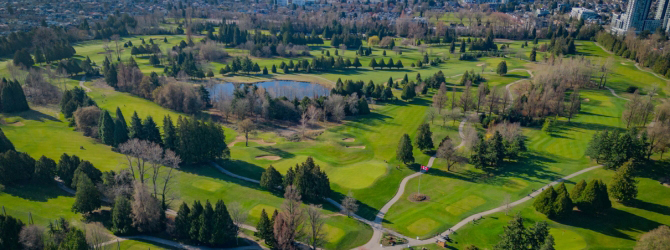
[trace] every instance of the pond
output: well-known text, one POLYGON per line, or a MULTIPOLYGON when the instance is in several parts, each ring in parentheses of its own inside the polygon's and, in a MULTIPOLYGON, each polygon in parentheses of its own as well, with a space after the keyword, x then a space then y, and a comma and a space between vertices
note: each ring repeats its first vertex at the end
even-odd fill
MULTIPOLYGON (((254 83, 250 83, 249 85, 255 85, 266 90, 272 97, 279 97, 284 96, 290 99, 296 98, 301 99, 306 96, 311 98, 315 96, 328 96, 330 92, 330 88, 314 83, 296 81, 280 80, 273 81, 270 81, 254 83)), ((226 83, 215 84, 207 89, 214 95, 222 94, 232 94, 236 87, 240 87, 243 85, 239 83, 226 83)))

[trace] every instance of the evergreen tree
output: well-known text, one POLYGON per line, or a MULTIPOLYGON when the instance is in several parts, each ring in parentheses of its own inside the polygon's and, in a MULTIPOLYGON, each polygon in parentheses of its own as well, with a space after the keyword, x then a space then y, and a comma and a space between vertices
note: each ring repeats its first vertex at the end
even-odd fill
POLYGON ((563 218, 570 215, 574 207, 573 201, 571 200, 568 192, 566 188, 564 183, 560 183, 556 190, 556 197, 553 203, 553 213, 555 217, 559 218, 563 218))
POLYGON ((188 206, 184 201, 180 206, 176 216, 175 219, 174 229, 175 231, 176 237, 180 239, 188 239, 189 237, 190 225, 190 219, 189 217, 191 212, 188 206))
POLYGON ((276 65, 273 64, 271 68, 271 72, 274 74, 278 73, 277 72, 277 69, 276 65))
POLYGON ((238 231, 237 227, 234 223, 223 201, 219 199, 216 204, 216 208, 213 215, 213 225, 214 231, 211 240, 211 244, 217 246, 225 245, 229 245, 233 243, 237 237, 236 231, 238 231))
POLYGON ((633 174, 633 163, 629 162, 618 169, 615 174, 611 181, 608 189, 613 198, 620 202, 624 203, 632 201, 636 198, 638 192, 637 187, 638 181, 635 180, 633 174))
POLYGON ((392 91, 391 87, 389 87, 387 86, 384 90, 382 94, 382 99, 385 100, 390 100, 394 97, 392 91))
POLYGON ((425 123, 420 126, 418 130, 418 134, 416 139, 416 143, 418 148, 423 151, 431 150, 434 148, 434 144, 432 140, 432 133, 430 130, 430 126, 425 123))
POLYGON ((115 139, 114 134, 115 130, 114 125, 114 121, 107 110, 103 110, 102 114, 101 112, 99 123, 98 121, 99 127, 99 132, 98 132, 100 139, 103 143, 107 145, 116 146, 115 143, 115 139))
POLYGON ((116 112, 116 117, 114 125, 114 145, 117 146, 128 141, 129 137, 128 134, 128 127, 122 112, 121 112, 120 108, 117 107, 116 112))
POLYGON ((373 69, 375 69, 378 65, 375 59, 376 58, 372 58, 372 59, 369 64, 369 68, 370 67, 373 69))
POLYGON ((33 180, 38 183, 47 183, 53 181, 56 174, 57 166, 56 162, 53 160, 44 156, 42 156, 35 164, 35 171, 33 176, 33 180))
POLYGON ((363 115, 370 114, 370 111, 368 103, 366 99, 367 98, 362 97, 359 99, 358 106, 358 114, 363 115))
POLYGON ((501 236, 501 241, 496 244, 493 249, 498 250, 523 249, 527 249, 527 242, 526 235, 527 233, 524 225, 523 224, 523 220, 520 215, 516 215, 513 219, 509 221, 507 226, 504 227, 504 230, 501 236))
POLYGON ((506 74, 507 74, 507 65, 506 61, 503 60, 498 64, 496 72, 498 75, 502 76, 506 74))
POLYGON ((143 131, 142 121, 141 120, 137 114, 137 112, 134 112, 132 117, 131 118, 130 134, 130 138, 134 139, 145 140, 146 138, 143 131))
POLYGON ((164 116, 163 125, 163 141, 165 149, 169 149, 174 151, 178 148, 177 144, 178 140, 176 132, 176 128, 174 127, 174 123, 169 115, 164 116))
POLYGON ((581 196, 577 205, 580 211, 587 213, 594 214, 601 214, 607 212, 608 209, 611 208, 611 203, 607 192, 607 188, 605 184, 600 180, 591 180, 587 185, 583 191, 581 196))
POLYGON ((405 100, 412 100, 416 95, 415 88, 414 84, 411 83, 404 85, 403 90, 401 96, 402 99, 405 100))
POLYGON ((268 70, 266 66, 265 65, 262 71, 263 75, 267 75, 268 74, 268 70))
POLYGON ((1 111, 5 113, 11 113, 25 111, 30 109, 27 102, 24 92, 18 81, 7 81, 4 79, 0 81, 0 103, 1 111))
POLYGON ((118 195, 115 200, 112 212, 112 233, 119 235, 123 235, 131 233, 133 229, 132 224, 132 220, 131 216, 132 212, 130 201, 126 197, 122 195, 118 195))
POLYGON ((76 228, 72 228, 65 236, 64 240, 61 243, 58 248, 60 250, 61 249, 74 250, 87 250, 89 249, 89 245, 87 244, 86 237, 84 232, 76 228))
POLYGON ((261 177, 260 182, 260 186, 268 190, 279 190, 282 185, 283 179, 281 174, 271 165, 264 171, 261 177))
POLYGON ((198 240, 199 238, 200 233, 201 225, 200 217, 203 212, 203 207, 200 202, 201 201, 194 201, 193 205, 191 206, 191 210, 189 216, 190 225, 189 232, 189 236, 191 240, 198 240))
POLYGON ((532 49, 529 57, 531 62, 536 62, 536 58, 537 54, 536 49, 534 46, 532 49))
POLYGON ((545 240, 544 244, 540 247, 540 250, 552 250, 556 249, 554 247, 555 244, 554 239, 552 235, 548 235, 545 240))
POLYGON ((362 66, 362 65, 359 60, 357 56, 354 60, 353 64, 351 65, 353 66, 357 69, 358 68, 362 66))
POLYGON ((78 181, 76 194, 75 195, 75 201, 72 207, 72 212, 87 214, 101 207, 101 203, 100 196, 99 192, 91 180, 86 176, 82 176, 78 181))
POLYGON ((210 243, 210 239, 211 240, 215 239, 212 236, 214 231, 214 227, 212 219, 214 215, 214 211, 211 204, 208 199, 205 204, 203 212, 200 214, 199 221, 200 228, 199 232, 198 241, 204 243, 210 243))
POLYGON ((587 184, 585 181, 586 180, 581 180, 573 187, 570 193, 570 196, 573 201, 573 202, 577 203, 581 196, 581 195, 587 184))
POLYGON ((392 77, 389 77, 389 80, 387 82, 387 86, 391 88, 393 88, 394 83, 392 77))
POLYGON ((20 234, 24 225, 22 221, 11 216, 4 214, 0 214, 0 249, 24 249, 22 245, 19 240, 20 239, 20 234))
POLYGON ((15 148, 12 142, 8 139, 0 127, 0 153, 3 153, 9 150, 15 150, 15 148))
POLYGON ((550 186, 538 196, 536 198, 534 202, 533 203, 535 210, 549 217, 553 217, 553 208, 554 202, 556 199, 557 194, 552 186, 550 186))
POLYGON ((64 153, 60 158, 57 167, 57 173, 58 177, 62 180, 65 186, 71 186, 75 171, 78 167, 82 161, 76 155, 70 156, 64 153))
POLYGON ((145 140, 156 143, 160 145, 163 143, 161 137, 160 131, 157 125, 151 116, 147 116, 143 122, 142 127, 143 135, 145 140))
POLYGON ((273 223, 268 216, 265 210, 266 209, 263 209, 260 216, 260 219, 256 227, 258 231, 254 235, 259 238, 265 242, 265 244, 273 248, 276 246, 275 241, 275 237, 273 227, 273 223))
POLYGON ((459 50, 460 53, 465 53, 466 51, 466 45, 464 40, 461 40, 461 42, 459 50))
POLYGON ((549 235, 549 230, 547 222, 541 221, 536 223, 534 226, 528 229, 525 236, 525 240, 527 241, 528 248, 523 249, 539 249, 544 243, 549 235))
POLYGON ((35 62, 30 54, 27 49, 21 49, 16 51, 14 55, 13 62, 15 66, 20 66, 27 67, 29 68, 33 66, 35 62))
POLYGON ((405 134, 401 137, 396 154, 396 158, 400 161, 406 164, 409 164, 414 162, 413 152, 413 148, 412 146, 410 137, 406 134, 405 134))

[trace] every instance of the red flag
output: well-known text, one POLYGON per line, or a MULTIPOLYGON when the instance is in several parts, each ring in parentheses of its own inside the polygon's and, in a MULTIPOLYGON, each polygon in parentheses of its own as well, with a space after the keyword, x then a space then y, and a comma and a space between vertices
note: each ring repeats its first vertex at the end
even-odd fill
POLYGON ((430 167, 426 166, 421 166, 421 170, 424 171, 428 171, 430 167))

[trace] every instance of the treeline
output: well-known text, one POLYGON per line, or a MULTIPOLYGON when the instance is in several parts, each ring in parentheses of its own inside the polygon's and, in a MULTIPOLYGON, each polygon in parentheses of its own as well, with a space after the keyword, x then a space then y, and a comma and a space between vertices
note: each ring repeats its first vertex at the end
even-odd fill
POLYGON ((174 236, 178 239, 192 242, 196 242, 200 245, 213 246, 213 247, 234 246, 236 242, 237 235, 240 229, 234 222, 230 214, 228 209, 222 200, 218 200, 214 208, 208 199, 204 206, 198 201, 194 201, 190 208, 186 203, 181 203, 174 222, 174 236))
POLYGON ((317 121, 324 121, 329 120, 338 122, 344 119, 346 115, 369 114, 370 110, 366 99, 358 95, 358 91, 351 92, 354 94, 345 95, 335 94, 328 96, 315 96, 311 98, 306 96, 301 100, 297 98, 290 100, 284 96, 272 97, 265 89, 243 84, 243 87, 236 87, 232 95, 232 99, 226 96, 218 96, 214 106, 219 110, 227 117, 233 113, 240 121, 248 117, 259 116, 266 119, 283 120, 295 122, 303 121, 302 115, 305 114, 305 121, 311 124, 317 121))
POLYGON ((618 56, 634 60, 644 67, 647 67, 653 70, 654 72, 667 77, 670 76, 670 55, 664 53, 655 46, 653 45, 655 41, 633 37, 621 36, 614 35, 606 32, 599 32, 596 37, 596 41, 607 50, 612 52, 618 56))
MULTIPOLYGON (((132 58, 126 63, 113 64, 106 59, 104 62, 103 73, 105 81, 108 85, 119 91, 128 92, 146 99, 149 99, 166 108, 190 114, 194 114, 199 112, 210 105, 209 98, 209 93, 192 85, 170 81, 165 77, 159 77, 154 71, 149 75, 144 75, 139 68, 132 58)), ((190 56, 185 57, 181 67, 185 67, 190 71, 196 66, 191 54, 190 56)), ((186 77, 181 69, 177 77, 186 77)), ((179 68, 174 64, 172 68, 179 68)))
POLYGON ((589 143, 586 153, 591 159, 596 161, 596 163, 601 164, 607 169, 615 170, 622 166, 631 159, 636 162, 644 162, 653 152, 647 131, 640 132, 634 128, 626 132, 621 132, 617 130, 611 132, 607 130, 595 133, 589 143))
POLYGON ((313 159, 310 155, 304 163, 296 164, 295 168, 290 167, 284 177, 273 167, 271 166, 266 169, 262 175, 260 185, 267 190, 278 191, 290 186, 294 186, 299 194, 304 198, 315 201, 327 198, 331 192, 329 179, 326 173, 320 169, 320 166, 315 164, 313 159))
POLYGON ((105 22, 96 22, 94 27, 89 27, 88 23, 86 20, 81 27, 82 29, 87 30, 91 29, 94 35, 93 34, 94 39, 110 39, 113 35, 126 36, 130 34, 127 28, 133 29, 137 27, 137 20, 128 14, 124 13, 124 14, 120 16, 114 15, 109 15, 105 22))
POLYGON ((0 243, 0 249, 66 249, 83 250, 95 247, 89 245, 85 232, 71 225, 66 219, 62 217, 54 222, 50 221, 46 231, 39 226, 34 224, 32 220, 26 225, 24 222, 5 213, 0 215, 0 243))
POLYGON ((116 147, 132 139, 151 142, 173 151, 187 164, 206 162, 218 159, 228 159, 230 153, 225 142, 225 136, 221 126, 212 122, 205 122, 193 119, 178 117, 176 125, 168 114, 163 119, 163 131, 162 135, 158 126, 150 115, 143 120, 134 112, 130 120, 130 127, 127 123, 121 110, 117 107, 116 112, 116 118, 113 118, 107 110, 100 111, 96 106, 94 111, 79 110, 74 113, 77 128, 86 128, 93 131, 85 135, 97 138, 104 144, 116 147))

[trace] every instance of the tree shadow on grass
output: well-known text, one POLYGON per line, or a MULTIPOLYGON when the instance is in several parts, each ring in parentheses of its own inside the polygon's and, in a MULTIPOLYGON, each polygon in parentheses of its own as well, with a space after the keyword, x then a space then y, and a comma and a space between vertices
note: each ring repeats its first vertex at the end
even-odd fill
POLYGON ((72 195, 62 190, 58 187, 56 183, 48 183, 44 184, 30 183, 31 182, 19 185, 6 186, 4 193, 24 199, 37 202, 46 202, 50 199, 54 199, 60 196, 67 196, 71 197, 72 195))
POLYGON ((647 232, 658 227, 662 224, 634 214, 622 210, 614 209, 610 209, 605 216, 593 216, 575 210, 569 217, 558 221, 557 222, 567 225, 587 229, 613 237, 629 240, 634 240, 636 239, 623 232, 626 231, 647 232))
POLYGON ((294 158, 295 156, 295 154, 285 151, 281 149, 276 148, 267 146, 256 147, 258 149, 269 154, 278 156, 282 158, 283 159, 287 159, 294 158))
POLYGON ((530 152, 515 162, 504 162, 501 167, 498 173, 498 177, 513 177, 522 179, 528 181, 532 181, 545 180, 552 181, 560 178, 562 176, 557 173, 550 171, 546 168, 546 164, 551 163, 556 163, 556 161, 550 156, 538 153, 539 152, 530 152))
POLYGON ((61 120, 60 120, 55 117, 48 115, 36 110, 29 110, 24 112, 9 114, 5 114, 6 119, 7 118, 16 117, 20 117, 25 120, 31 120, 41 122, 47 121, 61 122, 61 120))
POLYGON ((656 213, 668 216, 670 216, 670 207, 663 205, 648 202, 640 200, 636 200, 627 205, 630 207, 632 207, 645 210, 656 213))

